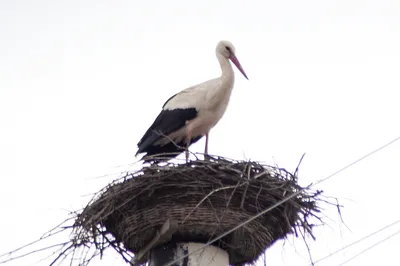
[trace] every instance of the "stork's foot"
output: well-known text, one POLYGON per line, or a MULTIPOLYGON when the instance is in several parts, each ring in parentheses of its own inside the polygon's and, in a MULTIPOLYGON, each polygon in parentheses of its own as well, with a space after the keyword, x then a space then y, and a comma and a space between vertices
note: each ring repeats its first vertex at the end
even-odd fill
POLYGON ((204 156, 204 160, 206 161, 210 161, 212 157, 213 156, 208 155, 210 154, 205 153, 204 156))

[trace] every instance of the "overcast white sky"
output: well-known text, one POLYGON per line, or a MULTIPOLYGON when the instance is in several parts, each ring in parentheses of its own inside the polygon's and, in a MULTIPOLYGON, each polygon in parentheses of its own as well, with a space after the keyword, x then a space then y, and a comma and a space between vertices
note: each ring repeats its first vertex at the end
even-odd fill
MULTIPOLYGON (((210 153, 234 158, 260 160, 293 170, 303 153, 307 153, 300 170, 300 182, 304 185, 324 177, 400 135, 399 113, 400 61, 400 1, 377 0, 251 1, 186 1, 180 0, 158 1, 86 1, 2 0, 0 4, 0 173, 2 184, 0 188, 1 229, 0 254, 36 239, 43 233, 67 217, 67 210, 75 210, 84 206, 90 198, 85 195, 95 192, 116 176, 95 177, 124 170, 135 160, 136 144, 158 113, 165 100, 179 90, 220 75, 214 51, 216 43, 222 39, 231 40, 236 47, 238 57, 250 80, 238 75, 229 107, 224 117, 210 135, 210 153)), ((400 143, 395 144, 318 186, 326 195, 338 197, 344 207, 342 213, 349 230, 341 224, 334 209, 327 209, 330 225, 316 230, 317 242, 310 243, 313 259, 318 259, 371 232, 400 219, 398 192, 400 143)), ((293 244, 278 242, 267 253, 267 265, 309 265, 309 259, 300 239, 293 244)), ((399 235, 345 265, 398 265, 399 235)), ((399 225, 374 238, 322 262, 317 265, 338 265, 372 244, 400 229, 399 225)), ((103 261, 96 261, 92 266, 111 265, 126 265, 110 252, 103 261)), ((8 265, 48 265, 34 256, 8 265)), ((191 147, 192 151, 203 151, 204 140, 191 147)))

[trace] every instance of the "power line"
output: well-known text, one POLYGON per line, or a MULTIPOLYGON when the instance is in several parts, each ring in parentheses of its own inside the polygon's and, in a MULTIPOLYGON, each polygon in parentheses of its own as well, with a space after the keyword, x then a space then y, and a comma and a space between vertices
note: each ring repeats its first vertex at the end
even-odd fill
POLYGON ((303 191, 308 189, 329 179, 345 170, 354 165, 365 159, 379 151, 389 146, 399 140, 400 140, 400 136, 391 141, 365 155, 349 164, 330 175, 324 178, 317 181, 316 183, 312 183, 306 187, 302 188, 297 192, 281 200, 272 206, 268 208, 257 214, 251 218, 243 222, 231 229, 211 240, 206 243, 199 248, 172 261, 166 264, 165 266, 170 266, 179 261, 203 249, 236 230, 254 220, 275 208, 296 196, 302 193, 303 191))
POLYGON ((346 249, 363 241, 374 235, 375 235, 392 226, 400 222, 400 219, 392 223, 383 227, 351 243, 339 249, 332 253, 321 258, 317 260, 308 266, 314 265, 326 259, 331 257, 340 252, 346 249))
POLYGON ((365 159, 370 156, 383 149, 389 146, 399 140, 400 140, 400 136, 396 138, 382 146, 374 150, 358 159, 342 168, 330 175, 324 178, 317 181, 314 185, 316 185, 336 175, 354 165, 365 159))
POLYGON ((337 266, 341 266, 347 263, 356 258, 360 255, 361 255, 367 251, 377 246, 382 243, 399 234, 400 234, 400 230, 398 230, 398 231, 379 241, 367 248, 358 253, 349 259, 342 263, 337 266))

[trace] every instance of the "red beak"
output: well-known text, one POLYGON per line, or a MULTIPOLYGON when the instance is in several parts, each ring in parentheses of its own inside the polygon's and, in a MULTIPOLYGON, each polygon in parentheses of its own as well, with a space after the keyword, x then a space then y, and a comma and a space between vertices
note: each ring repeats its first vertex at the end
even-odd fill
POLYGON ((244 76, 248 81, 248 78, 241 65, 239 61, 235 55, 231 55, 229 58, 235 65, 244 76))

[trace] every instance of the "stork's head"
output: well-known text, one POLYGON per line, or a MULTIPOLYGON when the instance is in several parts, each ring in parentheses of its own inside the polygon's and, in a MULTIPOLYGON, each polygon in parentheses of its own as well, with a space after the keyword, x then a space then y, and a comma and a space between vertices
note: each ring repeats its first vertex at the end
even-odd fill
POLYGON ((223 40, 219 42, 216 48, 216 51, 217 55, 219 54, 232 61, 239 70, 244 76, 247 80, 248 78, 235 54, 235 48, 231 42, 224 40, 223 40))

